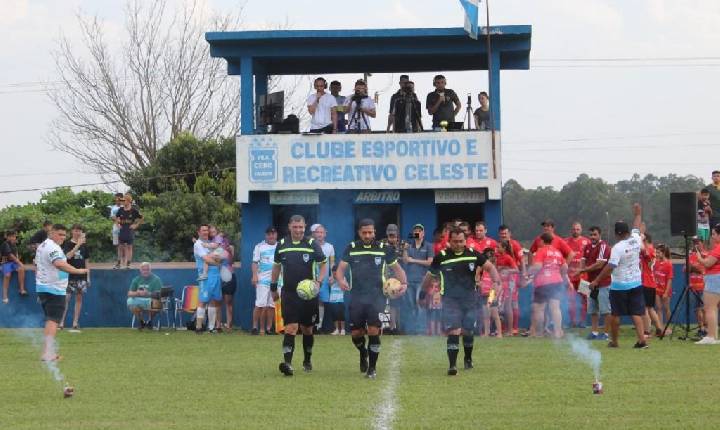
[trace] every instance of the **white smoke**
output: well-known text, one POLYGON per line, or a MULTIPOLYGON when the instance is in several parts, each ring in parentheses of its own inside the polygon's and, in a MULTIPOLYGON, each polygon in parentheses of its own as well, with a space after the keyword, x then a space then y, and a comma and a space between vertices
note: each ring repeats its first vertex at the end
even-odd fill
MULTIPOLYGON (((43 358, 56 357, 58 354, 58 343, 56 339, 45 339, 42 329, 32 328, 45 325, 41 317, 34 315, 15 315, 13 318, 15 324, 21 328, 11 330, 15 335, 27 341, 39 352, 46 346, 47 349, 46 354, 43 358)), ((66 380, 60 369, 57 360, 45 360, 41 361, 55 381, 61 384, 66 380)), ((37 359, 36 356, 32 359, 37 359)))
POLYGON ((569 344, 571 353, 579 360, 584 362, 590 366, 594 373, 596 382, 600 380, 600 370, 602 359, 601 352, 596 349, 587 341, 572 334, 568 334, 565 339, 569 344))

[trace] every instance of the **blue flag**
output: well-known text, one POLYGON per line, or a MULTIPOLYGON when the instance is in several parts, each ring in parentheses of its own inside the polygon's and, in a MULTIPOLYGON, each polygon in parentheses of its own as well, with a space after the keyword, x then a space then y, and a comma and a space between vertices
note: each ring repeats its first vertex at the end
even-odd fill
POLYGON ((479 18, 479 6, 480 0, 459 0, 465 12, 465 22, 464 26, 465 30, 471 38, 476 39, 478 38, 479 30, 478 22, 479 18))

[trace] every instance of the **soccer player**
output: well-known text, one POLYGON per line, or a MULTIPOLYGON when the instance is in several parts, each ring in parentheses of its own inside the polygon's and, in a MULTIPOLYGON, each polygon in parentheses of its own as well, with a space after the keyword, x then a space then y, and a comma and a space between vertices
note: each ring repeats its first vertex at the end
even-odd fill
POLYGON ((476 285, 481 276, 483 271, 489 272, 492 279, 496 297, 501 291, 501 282, 499 274, 491 262, 486 259, 484 255, 466 247, 466 241, 464 233, 456 228, 449 232, 450 249, 443 250, 434 258, 430 269, 423 282, 423 289, 427 290, 432 284, 433 278, 439 278, 443 304, 442 320, 447 334, 447 353, 449 361, 448 375, 452 376, 457 375, 457 358, 459 351, 459 338, 462 333, 464 352, 464 369, 473 369, 472 353, 474 341, 473 332, 476 317, 477 303, 476 285))
POLYGON ((533 292, 531 328, 531 335, 535 337, 542 337, 544 333, 543 317, 546 305, 549 309, 551 322, 553 323, 553 338, 562 338, 562 316, 560 308, 560 301, 565 287, 569 282, 567 275, 567 265, 561 252, 553 246, 554 238, 551 234, 546 232, 541 235, 542 244, 533 257, 533 263, 527 272, 534 278, 533 283, 535 288, 533 292))
MULTIPOLYGON (((553 220, 549 219, 545 219, 541 224, 543 228, 543 232, 552 235, 552 241, 551 245, 562 253, 568 263, 574 259, 574 253, 573 251, 562 238, 555 233, 555 224, 553 220)), ((535 253, 544 244, 540 234, 534 240, 529 250, 531 255, 535 253)))
POLYGON ((568 309, 571 327, 575 327, 584 328, 587 314, 587 297, 577 293, 580 281, 584 278, 579 270, 581 266, 584 248, 590 243, 590 240, 582 235, 582 225, 578 222, 574 222, 571 227, 571 235, 564 240, 574 253, 573 259, 568 263, 570 284, 571 284, 567 290, 568 309), (579 294, 581 301, 581 307, 579 319, 577 313, 577 298, 579 294))
POLYGON ((60 224, 54 224, 51 228, 47 239, 37 247, 35 260, 36 266, 36 291, 45 316, 44 336, 45 340, 41 358, 45 361, 55 361, 60 358, 56 351, 55 341, 58 325, 61 321, 65 308, 65 297, 68 284, 68 274, 83 275, 88 274, 88 269, 78 269, 72 266, 66 261, 66 257, 61 248, 67 236, 67 228, 60 224))
POLYGON ((207 328, 209 333, 215 333, 215 325, 217 321, 218 310, 221 310, 222 300, 220 273, 219 267, 221 260, 218 256, 212 254, 208 248, 204 246, 204 242, 209 242, 209 225, 203 223, 198 230, 198 238, 193 247, 198 275, 202 275, 206 263, 208 267, 207 279, 199 280, 200 287, 198 307, 196 311, 196 333, 201 334, 206 315, 206 307, 207 309, 207 328))
MULTIPOLYGON (((610 327, 610 310, 609 293, 610 279, 606 278, 598 283, 598 287, 592 291, 588 300, 588 312, 591 316, 591 332, 586 339, 590 340, 602 340, 607 341, 609 338, 607 331, 610 327), (599 334, 599 317, 604 317, 604 323, 605 333, 599 334)), ((602 232, 599 226, 592 226, 589 230, 589 236, 590 242, 583 250, 583 257, 581 263, 580 274, 586 274, 588 282, 593 282, 607 262, 610 257, 610 248, 605 241, 602 240, 602 232)))
MULTIPOLYGON (((497 246, 497 242, 493 239, 487 236, 487 228, 486 224, 482 221, 475 222, 475 235, 474 240, 470 241, 470 237, 466 242, 473 244, 474 242, 476 252, 482 253, 485 249, 490 248, 494 251, 497 246)), ((466 244, 467 247, 472 247, 468 244, 466 244)))
MULTIPOLYGON (((508 226, 503 224, 499 226, 498 231, 500 241, 509 241, 511 245, 516 258, 519 272, 517 287, 521 288, 526 286, 526 264, 524 250, 521 244, 516 240, 512 238, 511 232, 508 226)), ((513 324, 512 331, 513 335, 517 335, 519 332, 519 295, 516 288, 516 292, 513 296, 512 310, 513 316, 513 324)))
POLYGON ((501 312, 504 316, 505 324, 503 328, 503 335, 508 336, 513 336, 512 328, 514 324, 514 303, 517 303, 518 297, 518 268, 512 245, 507 241, 499 241, 498 245, 495 264, 501 276, 503 291, 501 305, 501 312))
POLYGON ((375 228, 374 221, 370 219, 363 219, 359 222, 358 233, 361 242, 351 242, 345 249, 335 274, 336 280, 342 289, 346 291, 353 289, 349 307, 352 342, 359 351, 360 355, 360 371, 366 373, 367 378, 374 379, 376 375, 376 365, 379 355, 381 343, 380 338, 381 321, 378 315, 383 312, 386 300, 383 294, 384 273, 386 267, 392 269, 394 275, 401 283, 403 294, 407 288, 406 274, 400 265, 394 248, 375 240, 375 228), (345 271, 350 268, 350 284, 345 277, 345 271), (367 333, 368 338, 367 347, 364 340, 367 333))
MULTIPOLYGON (((707 335, 707 330, 705 326, 705 317, 702 300, 702 296, 704 289, 704 281, 705 267, 698 263, 698 251, 703 258, 708 257, 703 245, 705 241, 699 236, 693 238, 693 248, 694 252, 689 256, 690 273, 689 280, 689 286, 691 291, 695 297, 695 304, 696 318, 699 326, 697 336, 701 338, 707 335)), ((669 258, 660 257, 666 250, 669 256, 669 248, 661 243, 658 247, 658 260, 654 267, 662 265, 661 269, 663 273, 658 276, 655 271, 657 281, 659 278, 668 279, 667 273, 670 273, 669 279, 672 280, 672 265, 669 258)), ((668 309, 671 294, 667 296, 668 309)), ((660 294, 660 285, 658 282, 658 294, 660 294)), ((689 270, 686 266, 684 270, 689 270)))
POLYGON ((640 229, 642 222, 642 207, 636 202, 633 206, 634 218, 632 232, 626 222, 622 221, 616 222, 614 227, 615 235, 618 241, 612 248, 610 258, 599 274, 589 285, 590 289, 599 287, 600 282, 611 275, 610 298, 612 316, 610 322, 610 331, 611 339, 607 347, 615 348, 619 346, 618 339, 621 316, 628 315, 632 318, 636 333, 637 341, 633 348, 640 349, 647 349, 648 345, 643 333, 643 317, 645 311, 640 264, 640 253, 643 247, 640 229))
MULTIPOLYGON (((669 321, 670 313, 670 303, 672 296, 672 289, 673 269, 671 260, 670 249, 667 245, 658 245, 657 261, 653 266, 653 273, 656 284, 656 292, 657 296, 656 305, 656 310, 659 321, 663 324, 669 321)), ((697 272, 691 270, 690 279, 691 288, 692 290, 694 280, 697 281, 697 272)), ((691 268, 697 263, 696 256, 693 260, 694 254, 690 254, 690 258, 691 268)), ((704 289, 703 275, 700 273, 701 289, 704 289)), ((704 273, 704 267, 697 265, 697 269, 704 273)), ((670 333, 669 329, 664 332, 670 333)))
POLYGON ((271 333, 275 310, 275 304, 270 289, 271 275, 274 263, 275 250, 277 246, 277 230, 271 226, 265 230, 265 240, 259 243, 254 247, 252 264, 251 268, 252 272, 251 282, 256 291, 255 305, 252 317, 252 335, 271 333))
POLYGON ((656 326, 656 336, 660 336, 663 331, 662 325, 659 323, 658 316, 655 309, 656 301, 656 284, 652 268, 655 262, 655 249, 652 243, 652 239, 649 233, 645 232, 643 235, 643 248, 641 252, 641 273, 646 311, 643 319, 644 323, 644 334, 646 338, 650 337, 651 322, 656 326))
POLYGON ((301 299, 297 292, 297 286, 300 281, 312 279, 315 283, 315 290, 318 291, 327 273, 325 267, 327 260, 319 244, 312 238, 305 237, 306 221, 301 215, 292 215, 289 221, 288 227, 290 235, 280 240, 275 250, 274 259, 274 265, 272 270, 270 288, 274 302, 281 296, 277 293, 278 281, 282 270, 283 286, 281 291, 282 315, 285 325, 283 343, 283 349, 284 361, 279 364, 279 370, 286 376, 291 376, 295 373, 292 364, 292 360, 295 347, 295 337, 299 328, 303 335, 303 347, 304 355, 303 368, 306 373, 312 371, 311 359, 314 342, 313 330, 318 314, 318 297, 308 300, 301 299), (318 271, 314 269, 319 265, 318 271))

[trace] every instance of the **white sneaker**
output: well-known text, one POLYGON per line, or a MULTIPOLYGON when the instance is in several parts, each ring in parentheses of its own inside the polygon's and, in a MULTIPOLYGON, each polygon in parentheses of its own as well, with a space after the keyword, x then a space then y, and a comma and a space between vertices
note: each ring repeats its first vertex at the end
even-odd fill
POLYGON ((707 336, 705 336, 699 341, 695 342, 695 344, 700 345, 712 345, 719 344, 720 342, 717 341, 717 340, 707 336))
POLYGON ((330 334, 333 335, 338 335, 340 333, 337 329, 335 330, 330 334))
POLYGON ((340 335, 344 336, 345 334, 346 336, 346 333, 344 329, 340 331, 340 335))

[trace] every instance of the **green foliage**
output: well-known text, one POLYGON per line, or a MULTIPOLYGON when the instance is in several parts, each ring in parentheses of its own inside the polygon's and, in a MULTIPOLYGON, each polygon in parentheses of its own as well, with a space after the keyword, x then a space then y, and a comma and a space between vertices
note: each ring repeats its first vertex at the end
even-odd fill
POLYGON ((669 196, 671 192, 697 191, 703 187, 702 179, 692 176, 680 176, 672 174, 665 177, 657 177, 649 174, 643 178, 636 174, 629 180, 610 184, 599 178, 592 178, 582 173, 576 180, 567 184, 559 191, 551 187, 539 187, 535 189, 525 189, 514 180, 510 180, 503 186, 503 209, 505 223, 511 226, 515 238, 524 241, 531 241, 540 231, 540 222, 547 217, 555 220, 557 232, 562 235, 568 234, 571 222, 578 221, 586 228, 592 225, 599 225, 606 235, 616 220, 630 221, 632 217, 631 210, 632 203, 639 202, 643 207, 643 218, 655 241, 668 242, 676 246, 681 239, 671 237, 669 225, 669 196))

